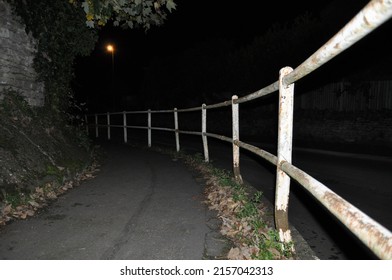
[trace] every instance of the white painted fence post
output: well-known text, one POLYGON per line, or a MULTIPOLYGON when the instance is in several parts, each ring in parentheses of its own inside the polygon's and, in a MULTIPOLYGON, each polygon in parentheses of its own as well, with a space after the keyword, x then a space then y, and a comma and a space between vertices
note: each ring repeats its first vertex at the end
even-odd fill
POLYGON ((151 147, 151 111, 149 108, 148 113, 148 147, 151 147))
MULTIPOLYGON (((290 187, 290 178, 281 168, 282 163, 287 162, 291 163, 292 155, 292 142, 293 120, 293 110, 294 88, 294 84, 288 85, 288 86, 283 83, 283 77, 293 71, 293 69, 289 67, 283 67, 279 73, 279 105, 278 128, 278 147, 277 156, 278 160, 277 165, 275 203, 275 221, 276 227, 279 232, 279 237, 281 242, 288 243, 292 241, 291 232, 289 228, 288 215, 288 211, 290 187)), ((294 247, 290 249, 294 251, 294 247)))
POLYGON ((238 98, 239 97, 235 95, 233 96, 232 97, 232 124, 233 154, 233 170, 235 181, 242 184, 243 182, 242 177, 240 173, 240 150, 239 146, 234 142, 238 140, 239 140, 239 104, 234 103, 238 98))
POLYGON ((107 114, 107 137, 109 141, 111 138, 110 122, 110 115, 108 111, 107 114))
POLYGON ((209 158, 208 143, 206 134, 207 130, 207 115, 206 104, 202 104, 202 137, 204 153, 205 162, 209 162, 209 158))
POLYGON ((178 115, 177 108, 174 108, 174 117, 175 131, 176 147, 176 151, 179 152, 180 150, 179 136, 179 132, 178 129, 179 131, 178 119, 178 115))
POLYGON ((124 143, 127 143, 127 116, 125 111, 123 111, 123 129, 124 139, 124 143))
POLYGON ((95 133, 96 131, 95 135, 96 133, 96 138, 100 137, 99 136, 99 134, 98 129, 99 131, 98 126, 98 116, 99 115, 95 114, 95 133))

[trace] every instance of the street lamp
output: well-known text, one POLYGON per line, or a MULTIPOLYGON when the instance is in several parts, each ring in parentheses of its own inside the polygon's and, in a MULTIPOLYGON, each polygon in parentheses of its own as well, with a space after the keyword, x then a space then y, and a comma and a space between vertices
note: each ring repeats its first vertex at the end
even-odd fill
POLYGON ((112 53, 111 54, 112 60, 112 85, 111 90, 112 96, 113 110, 115 110, 114 106, 115 102, 114 91, 114 54, 115 50, 113 45, 112 44, 108 44, 106 48, 108 52, 112 53))
POLYGON ((114 74, 114 46, 110 44, 106 46, 108 47, 106 48, 109 53, 110 51, 112 58, 112 77, 114 74))
POLYGON ((107 49, 109 52, 113 52, 114 50, 114 49, 113 45, 109 44, 107 47, 107 49))

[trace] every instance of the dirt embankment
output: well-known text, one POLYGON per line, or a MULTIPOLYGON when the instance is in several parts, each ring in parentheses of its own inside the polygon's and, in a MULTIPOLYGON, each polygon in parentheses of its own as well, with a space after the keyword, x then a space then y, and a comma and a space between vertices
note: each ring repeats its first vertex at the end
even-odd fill
POLYGON ((87 136, 76 128, 54 120, 43 108, 31 108, 17 93, 8 93, 0 103, 0 217, 0 225, 5 223, 15 218, 24 218, 28 215, 33 215, 36 210, 44 206, 48 200, 53 199, 73 185, 68 182, 80 180, 80 175, 91 165, 93 152, 87 136))

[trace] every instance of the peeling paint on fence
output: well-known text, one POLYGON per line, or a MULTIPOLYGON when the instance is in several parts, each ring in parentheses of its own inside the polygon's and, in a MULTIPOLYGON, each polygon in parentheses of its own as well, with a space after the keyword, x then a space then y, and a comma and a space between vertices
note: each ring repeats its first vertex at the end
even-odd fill
POLYGON ((300 169, 285 161, 282 165, 282 169, 294 179, 298 182, 307 190, 355 235, 370 249, 381 259, 392 259, 392 233, 354 206, 329 189, 324 185, 300 169))
POLYGON ((238 96, 234 95, 233 97, 232 95, 232 138, 233 142, 232 146, 233 150, 233 171, 235 179, 238 183, 243 183, 242 177, 240 171, 240 150, 239 146, 234 142, 238 140, 239 140, 239 105, 234 102, 238 99, 238 96))
POLYGON ((203 104, 202 107, 202 138, 204 154, 205 162, 209 162, 209 157, 208 142, 206 132, 207 134, 207 115, 206 104, 203 104))
POLYGON ((275 204, 275 221, 276 227, 279 231, 279 236, 281 241, 287 243, 292 241, 289 229, 288 214, 290 187, 290 177, 285 172, 281 170, 281 165, 283 161, 291 162, 292 154, 293 109, 294 90, 294 86, 293 84, 286 86, 283 82, 284 77, 294 70, 290 67, 285 67, 280 70, 279 83, 279 105, 278 128, 278 147, 276 177, 275 204))

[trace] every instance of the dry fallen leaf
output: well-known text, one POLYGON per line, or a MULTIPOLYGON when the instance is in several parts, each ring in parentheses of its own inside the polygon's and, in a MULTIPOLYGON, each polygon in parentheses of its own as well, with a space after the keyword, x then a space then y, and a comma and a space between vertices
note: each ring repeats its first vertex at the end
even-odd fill
POLYGON ((39 194, 43 195, 44 193, 44 192, 43 188, 39 187, 38 187, 34 189, 36 190, 34 191, 38 194, 39 194))
POLYGON ((5 206, 2 211, 2 214, 5 215, 9 214, 11 212, 12 208, 11 204, 9 204, 5 206))
POLYGON ((227 256, 228 259, 233 260, 242 260, 242 256, 241 252, 239 248, 231 248, 227 256))
POLYGON ((31 209, 30 209, 26 211, 27 215, 29 216, 33 216, 35 213, 35 211, 31 209))
POLYGON ((39 208, 40 208, 40 205, 35 201, 29 201, 29 204, 34 207, 39 208))
POLYGON ((51 191, 47 193, 46 196, 47 198, 52 199, 56 199, 57 197, 56 193, 53 191, 51 191))

